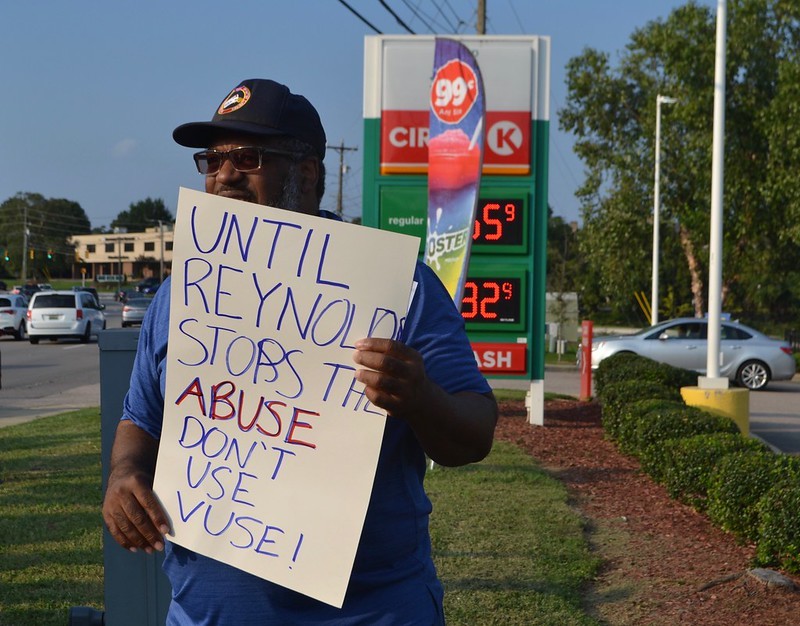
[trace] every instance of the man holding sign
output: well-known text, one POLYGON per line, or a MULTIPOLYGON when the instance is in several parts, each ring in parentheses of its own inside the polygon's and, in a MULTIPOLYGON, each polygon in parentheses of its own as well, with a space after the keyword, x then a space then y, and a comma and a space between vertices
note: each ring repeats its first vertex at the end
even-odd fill
MULTIPOLYGON (((174 591, 167 624, 443 624, 442 589, 431 560, 428 521, 431 505, 422 487, 427 455, 439 465, 456 466, 482 460, 490 450, 498 411, 491 390, 478 371, 461 317, 443 286, 429 269, 417 262, 411 300, 401 331, 396 339, 366 337, 352 342, 353 368, 337 365, 337 371, 349 371, 369 402, 388 413, 372 489, 345 596, 340 608, 300 593, 171 541, 170 515, 152 489, 164 417, 171 288, 160 288, 143 325, 130 387, 115 440, 103 513, 108 529, 119 544, 132 551, 166 550, 164 566, 174 591)), ((309 101, 274 81, 255 79, 242 82, 224 98, 211 122, 185 123, 172 133, 179 145, 203 149, 193 157, 209 194, 319 217, 335 218, 318 208, 324 188, 325 135, 318 114, 309 101)), ((301 440, 312 432, 309 417, 294 415, 286 441, 290 444, 311 445, 301 440)), ((233 492, 244 505, 255 490, 241 479, 233 492)), ((316 479, 322 484, 337 482, 336 467, 316 479)), ((186 395, 202 404, 199 387, 187 387, 186 395)), ((337 269, 343 275, 361 272, 357 264, 337 269)), ((159 466, 159 474, 188 470, 159 466)), ((317 516, 324 519, 327 511, 321 506, 317 516)), ((265 260, 271 251, 261 250, 265 260)))

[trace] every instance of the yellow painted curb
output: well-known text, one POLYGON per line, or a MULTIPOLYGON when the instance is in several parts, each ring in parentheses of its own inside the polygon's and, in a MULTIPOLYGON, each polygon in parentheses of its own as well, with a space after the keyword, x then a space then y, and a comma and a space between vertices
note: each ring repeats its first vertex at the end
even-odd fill
POLYGON ((683 387, 680 392, 687 405, 702 408, 711 413, 727 417, 734 421, 743 435, 749 436, 749 390, 741 388, 721 389, 709 389, 697 387, 683 387))

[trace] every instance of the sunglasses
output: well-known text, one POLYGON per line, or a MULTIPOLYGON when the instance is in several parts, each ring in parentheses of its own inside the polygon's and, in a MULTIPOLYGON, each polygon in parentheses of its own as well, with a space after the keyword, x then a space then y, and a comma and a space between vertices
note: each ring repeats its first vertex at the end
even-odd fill
POLYGON ((204 175, 216 175, 222 166, 223 162, 227 158, 235 170, 243 173, 252 172, 260 169, 264 163, 263 156, 267 155, 292 159, 297 159, 302 156, 295 152, 274 148, 254 147, 244 146, 225 151, 210 149, 198 152, 193 155, 198 172, 204 175))

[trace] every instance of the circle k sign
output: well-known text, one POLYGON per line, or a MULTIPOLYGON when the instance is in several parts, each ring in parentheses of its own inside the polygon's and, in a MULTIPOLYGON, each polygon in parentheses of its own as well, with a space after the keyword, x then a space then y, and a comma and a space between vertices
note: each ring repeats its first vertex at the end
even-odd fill
POLYGON ((486 143, 490 150, 499 156, 506 157, 512 155, 522 147, 524 142, 524 136, 522 131, 519 126, 512 121, 508 120, 500 120, 490 126, 486 136, 486 143))
POLYGON ((478 96, 478 82, 475 74, 471 67, 456 58, 441 66, 434 77, 431 89, 431 106, 434 113, 443 123, 454 124, 460 122, 467 114, 472 107, 478 96))

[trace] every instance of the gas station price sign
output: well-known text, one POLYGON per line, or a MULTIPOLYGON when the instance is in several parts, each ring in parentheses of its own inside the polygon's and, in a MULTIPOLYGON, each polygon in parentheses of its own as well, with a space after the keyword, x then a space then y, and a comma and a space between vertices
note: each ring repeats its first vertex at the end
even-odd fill
POLYGON ((508 253, 527 253, 528 220, 529 216, 528 205, 528 193, 517 190, 493 190, 479 194, 476 210, 472 241, 475 253, 503 252, 508 253))
MULTIPOLYGON (((484 124, 483 163, 472 230, 459 234, 471 236, 471 252, 459 307, 480 368, 489 375, 518 377, 531 381, 532 415, 543 413, 544 348, 546 261, 548 150, 550 127, 550 38, 541 36, 458 36, 478 61, 487 97, 484 124)), ((420 238, 420 255, 426 254, 427 226, 431 90, 442 86, 430 76, 436 45, 435 36, 382 35, 365 37, 364 92, 364 159, 363 224, 420 238)))
MULTIPOLYGON (((527 255, 529 251, 530 213, 529 203, 530 195, 527 189, 520 188, 500 187, 489 184, 480 190, 472 235, 472 253, 478 255, 506 254, 513 255, 527 255)), ((419 237, 421 241, 421 250, 425 243, 426 235, 427 186, 416 185, 407 187, 393 186, 383 188, 380 193, 381 213, 381 228, 419 237)))
POLYGON ((526 273, 524 269, 505 266, 481 266, 479 267, 470 267, 466 278, 461 306, 461 313, 469 330, 524 331, 526 327, 526 306, 527 296, 526 273))

